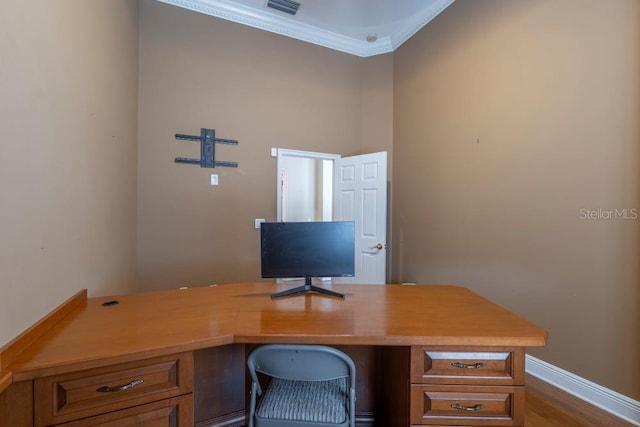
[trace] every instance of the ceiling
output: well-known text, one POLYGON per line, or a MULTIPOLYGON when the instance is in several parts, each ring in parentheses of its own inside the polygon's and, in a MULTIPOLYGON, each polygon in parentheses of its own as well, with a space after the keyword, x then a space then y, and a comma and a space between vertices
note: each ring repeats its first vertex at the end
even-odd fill
POLYGON ((165 3, 301 40, 362 57, 376 55, 393 51, 451 4, 455 0, 296 0, 301 4, 295 16, 267 7, 268 0, 157 0, 165 3), (366 41, 373 38, 375 34, 375 41, 366 41))

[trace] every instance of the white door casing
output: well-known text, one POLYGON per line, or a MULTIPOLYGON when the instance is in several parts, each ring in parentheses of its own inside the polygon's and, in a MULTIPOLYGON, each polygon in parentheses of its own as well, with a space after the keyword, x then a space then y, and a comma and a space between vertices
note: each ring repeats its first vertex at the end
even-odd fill
POLYGON ((387 246, 386 242, 387 202, 387 152, 381 152, 334 159, 334 221, 355 221, 355 276, 351 278, 334 278, 333 283, 381 284, 385 284, 386 278, 386 264, 387 246))

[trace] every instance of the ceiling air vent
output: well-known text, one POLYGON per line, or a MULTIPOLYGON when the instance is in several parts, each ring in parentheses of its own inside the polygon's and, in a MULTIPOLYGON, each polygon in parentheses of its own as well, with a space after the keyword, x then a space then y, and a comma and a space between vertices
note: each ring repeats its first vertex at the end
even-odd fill
POLYGON ((268 0, 267 5, 269 7, 289 14, 294 15, 296 14, 301 4, 295 1, 289 0, 268 0))

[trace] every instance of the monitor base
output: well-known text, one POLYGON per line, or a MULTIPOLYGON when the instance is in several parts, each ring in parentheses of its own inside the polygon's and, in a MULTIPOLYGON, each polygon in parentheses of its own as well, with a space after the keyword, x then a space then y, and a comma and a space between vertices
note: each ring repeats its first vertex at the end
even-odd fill
POLYGON ((311 278, 305 278, 305 284, 297 287, 275 293, 271 295, 271 299, 274 299, 286 296, 294 295, 299 294, 310 294, 315 293, 337 297, 345 300, 345 295, 340 293, 319 287, 311 284, 311 278))

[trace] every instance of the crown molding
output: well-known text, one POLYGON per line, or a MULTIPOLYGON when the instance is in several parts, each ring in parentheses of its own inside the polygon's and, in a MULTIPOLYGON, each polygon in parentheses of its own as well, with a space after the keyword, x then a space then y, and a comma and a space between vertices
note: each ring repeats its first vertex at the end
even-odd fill
POLYGON ((412 19, 407 20, 395 31, 391 35, 392 50, 396 49, 426 25, 438 16, 443 11, 452 4, 456 0, 440 0, 434 4, 428 14, 424 15, 419 15, 412 19))
POLYGON ((366 57, 392 52, 456 0, 437 0, 425 15, 416 15, 413 19, 409 19, 400 26, 389 36, 380 37, 376 42, 371 43, 342 35, 303 23, 294 21, 271 13, 261 13, 253 8, 238 3, 225 0, 158 0, 158 1, 196 12, 205 14, 263 30, 293 38, 357 56, 366 57))

